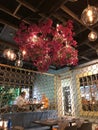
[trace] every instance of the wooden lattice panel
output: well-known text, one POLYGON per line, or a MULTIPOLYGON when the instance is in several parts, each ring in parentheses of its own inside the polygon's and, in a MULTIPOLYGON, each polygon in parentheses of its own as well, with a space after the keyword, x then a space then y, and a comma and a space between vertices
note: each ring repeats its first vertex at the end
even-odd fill
POLYGON ((55 95, 56 86, 54 86, 54 75, 50 74, 44 73, 35 72, 31 70, 21 69, 23 68, 18 68, 10 66, 2 65, 1 63, 0 68, 0 109, 1 113, 6 113, 11 111, 12 112, 17 111, 15 112, 24 111, 26 110, 21 110, 14 106, 14 104, 13 104, 15 99, 19 94, 21 90, 25 89, 25 90, 29 89, 29 95, 28 100, 30 97, 30 100, 36 97, 39 102, 41 99, 42 94, 45 93, 46 95, 49 99, 49 109, 55 109, 56 102, 55 102, 56 100, 54 95, 55 95))

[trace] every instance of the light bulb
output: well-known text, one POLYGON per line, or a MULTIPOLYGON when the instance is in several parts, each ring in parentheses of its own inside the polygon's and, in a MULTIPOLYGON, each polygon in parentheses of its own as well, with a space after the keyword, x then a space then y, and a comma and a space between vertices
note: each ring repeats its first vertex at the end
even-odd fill
POLYGON ((97 22, 98 20, 98 12, 96 7, 88 5, 89 6, 85 9, 83 11, 81 15, 81 19, 83 23, 87 26, 91 26, 97 22))
POLYGON ((16 59, 16 55, 13 50, 9 49, 5 49, 3 53, 3 56, 8 59, 12 61, 14 61, 16 59))
POLYGON ((90 20, 88 21, 93 22, 93 17, 91 16, 87 18, 90 20))
POLYGON ((24 66, 23 65, 23 61, 19 59, 17 61, 16 59, 15 66, 20 67, 24 66))
POLYGON ((89 17, 93 15, 91 14, 93 14, 91 9, 90 8, 87 12, 87 16, 89 16, 89 17))
POLYGON ((88 36, 89 41, 95 41, 97 38, 98 37, 96 32, 95 31, 91 31, 88 35, 88 36))
POLYGON ((24 49, 22 52, 23 57, 24 56, 26 55, 26 51, 24 49))

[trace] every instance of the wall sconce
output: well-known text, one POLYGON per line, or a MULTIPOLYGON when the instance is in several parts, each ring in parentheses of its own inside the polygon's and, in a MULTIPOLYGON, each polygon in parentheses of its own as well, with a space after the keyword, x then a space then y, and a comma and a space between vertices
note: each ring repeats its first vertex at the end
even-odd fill
POLYGON ((98 20, 98 11, 96 7, 95 6, 91 6, 89 4, 87 8, 83 10, 81 17, 83 23, 87 26, 91 26, 95 24, 98 20))
POLYGON ((98 37, 97 32, 93 31, 91 31, 88 35, 89 42, 90 41, 95 41, 97 38, 98 37))

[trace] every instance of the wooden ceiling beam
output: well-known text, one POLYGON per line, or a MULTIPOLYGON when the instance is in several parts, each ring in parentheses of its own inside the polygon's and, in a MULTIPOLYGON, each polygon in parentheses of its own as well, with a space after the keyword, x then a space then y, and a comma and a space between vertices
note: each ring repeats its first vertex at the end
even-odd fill
POLYGON ((18 19, 20 19, 20 18, 12 14, 12 13, 9 9, 5 7, 0 5, 0 10, 14 17, 18 19))
POLYGON ((74 18, 72 19, 74 19, 84 26, 85 27, 77 32, 76 31, 76 35, 77 35, 82 32, 86 30, 87 29, 91 30, 92 32, 92 29, 98 26, 98 24, 96 24, 91 28, 84 25, 82 21, 77 17, 79 16, 77 16, 70 10, 65 6, 63 4, 61 7, 62 10, 72 17, 74 18))
POLYGON ((85 40, 81 42, 78 44, 76 45, 80 47, 81 46, 87 43, 89 43, 89 41, 90 40, 86 39, 85 40))
POLYGON ((20 9, 21 5, 22 4, 18 4, 18 5, 13 13, 13 15, 16 15, 17 11, 20 9))
POLYGON ((87 38, 85 41, 81 42, 81 45, 85 44, 86 45, 90 47, 91 49, 96 50, 96 47, 92 46, 94 45, 91 45, 89 40, 87 38))
POLYGON ((2 19, 0 19, 0 23, 4 24, 9 26, 15 30, 19 29, 18 28, 18 25, 14 24, 13 24, 10 22, 6 20, 2 19))
POLYGON ((90 59, 85 56, 81 56, 81 58, 87 60, 85 61, 90 61, 90 59))
POLYGON ((5 44, 5 49, 7 47, 11 47, 13 49, 18 50, 19 49, 17 44, 13 44, 9 42, 3 41, 1 38, 0 40, 0 44, 4 46, 5 44))
POLYGON ((83 50, 80 54, 79 52, 79 56, 83 56, 86 57, 86 55, 90 54, 91 52, 91 54, 95 52, 95 50, 94 50, 90 48, 91 49, 88 49, 84 51, 83 50))
POLYGON ((65 6, 63 5, 62 4, 61 9, 69 15, 74 19, 80 23, 81 24, 83 24, 81 20, 70 10, 65 6))
MULTIPOLYGON (((82 46, 84 44, 91 48, 94 52, 95 50, 96 55, 97 54, 97 50, 96 52, 97 48, 90 44, 90 41, 88 39, 86 40, 82 42, 81 42, 80 46, 82 46)), ((88 52, 89 52, 89 51, 88 50, 88 52)))
POLYGON ((88 29, 84 27, 83 28, 78 30, 75 34, 76 36, 82 32, 88 29))
MULTIPOLYGON (((0 5, 0 10, 6 13, 7 14, 9 14, 10 16, 14 16, 12 17, 19 19, 17 20, 21 20, 21 18, 20 17, 15 15, 15 12, 18 11, 19 7, 20 9, 21 4, 19 4, 19 5, 14 12, 14 13, 9 10, 9 9, 5 7, 0 5)), ((28 24, 29 24, 31 23, 23 19, 24 22, 28 24)))
POLYGON ((90 30, 93 30, 91 28, 84 25, 82 21, 77 17, 79 16, 77 16, 70 10, 65 6, 63 5, 62 4, 61 9, 69 15, 78 22, 84 26, 86 26, 84 27, 90 30))
MULTIPOLYGON (((16 16, 16 12, 19 10, 20 7, 21 7, 21 5, 23 5, 26 6, 27 8, 30 9, 31 11, 35 11, 36 12, 36 10, 33 9, 33 10, 32 9, 29 4, 26 3, 24 4, 24 2, 21 2, 21 0, 17 0, 18 2, 20 2, 19 5, 17 7, 14 12, 12 12, 8 9, 6 7, 0 5, 0 10, 2 10, 4 12, 18 19, 18 20, 21 20, 21 18, 19 16, 16 16)), ((65 24, 65 20, 63 18, 56 14, 51 14, 51 15, 63 23, 62 23, 65 24)), ((25 23, 30 24, 30 22, 27 22, 28 21, 23 19, 22 21, 24 21, 25 23)), ((45 17, 45 15, 43 15, 43 17, 45 17)), ((12 24, 11 27, 12 27, 12 24)), ((42 14, 41 15, 42 16, 42 14)), ((38 10, 37 10, 38 11, 38 10)), ((8 23, 8 22, 7 22, 8 23)), ((15 29, 16 29, 16 28, 15 29)))
MULTIPOLYGON (((39 10, 36 8, 35 8, 32 6, 27 2, 23 0, 18 0, 16 1, 23 5, 27 8, 34 12, 38 12, 38 14, 43 18, 47 18, 47 16, 45 14, 41 13, 39 13, 39 10)), ((57 14, 52 14, 52 12, 48 17, 52 16, 59 20, 60 21, 64 23, 65 23, 65 20, 59 16, 55 15, 57 14)), ((68 0, 66 0, 66 1, 67 1, 68 0)))
POLYGON ((96 51, 96 47, 92 46, 89 42, 84 44, 86 44, 86 45, 90 47, 94 50, 96 51))
MULTIPOLYGON (((88 28, 83 27, 82 29, 76 32, 76 36, 77 35, 86 30, 88 28)), ((97 24, 93 25, 92 30, 94 30, 94 28, 98 26, 98 22, 97 24)))
POLYGON ((66 21, 60 16, 55 13, 53 14, 52 15, 52 16, 59 20, 61 22, 65 25, 66 23, 66 21))
POLYGON ((52 9, 49 10, 50 13, 55 12, 61 7, 59 6, 61 6, 68 2, 70 0, 60 0, 54 3, 56 4, 50 8, 52 9))
POLYGON ((38 12, 38 10, 32 6, 32 5, 27 2, 23 0, 16 0, 17 2, 29 9, 34 12, 38 12))
POLYGON ((23 0, 15 0, 30 10, 34 12, 35 12, 39 13, 37 14, 44 18, 46 18, 45 14, 41 13, 40 14, 38 9, 34 7, 30 4, 27 2, 23 0))
POLYGON ((91 45, 89 40, 87 39, 78 44, 78 46, 80 46, 84 45, 84 44, 88 46, 94 50, 96 50, 96 47, 92 46, 94 45, 91 45))

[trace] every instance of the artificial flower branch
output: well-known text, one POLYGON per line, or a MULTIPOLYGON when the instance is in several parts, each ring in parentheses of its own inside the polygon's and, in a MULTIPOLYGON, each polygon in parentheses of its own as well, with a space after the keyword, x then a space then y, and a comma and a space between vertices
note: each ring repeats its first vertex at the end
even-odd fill
MULTIPOLYGON (((68 21, 65 27, 61 24, 57 25, 54 29, 53 25, 53 21, 50 19, 47 20, 47 21, 39 23, 37 26, 37 24, 33 24, 28 26, 23 23, 20 26, 20 27, 16 33, 16 35, 14 39, 19 46, 19 47, 21 51, 25 50, 27 54, 27 58, 28 57, 32 60, 32 64, 37 67, 38 70, 44 72, 48 70, 50 65, 58 66, 71 65, 77 65, 78 61, 78 51, 74 48, 77 46, 77 42, 75 41, 73 37, 74 35, 73 28, 73 24, 71 20, 68 21)), ((26 59, 26 56, 23 58, 26 59)))

